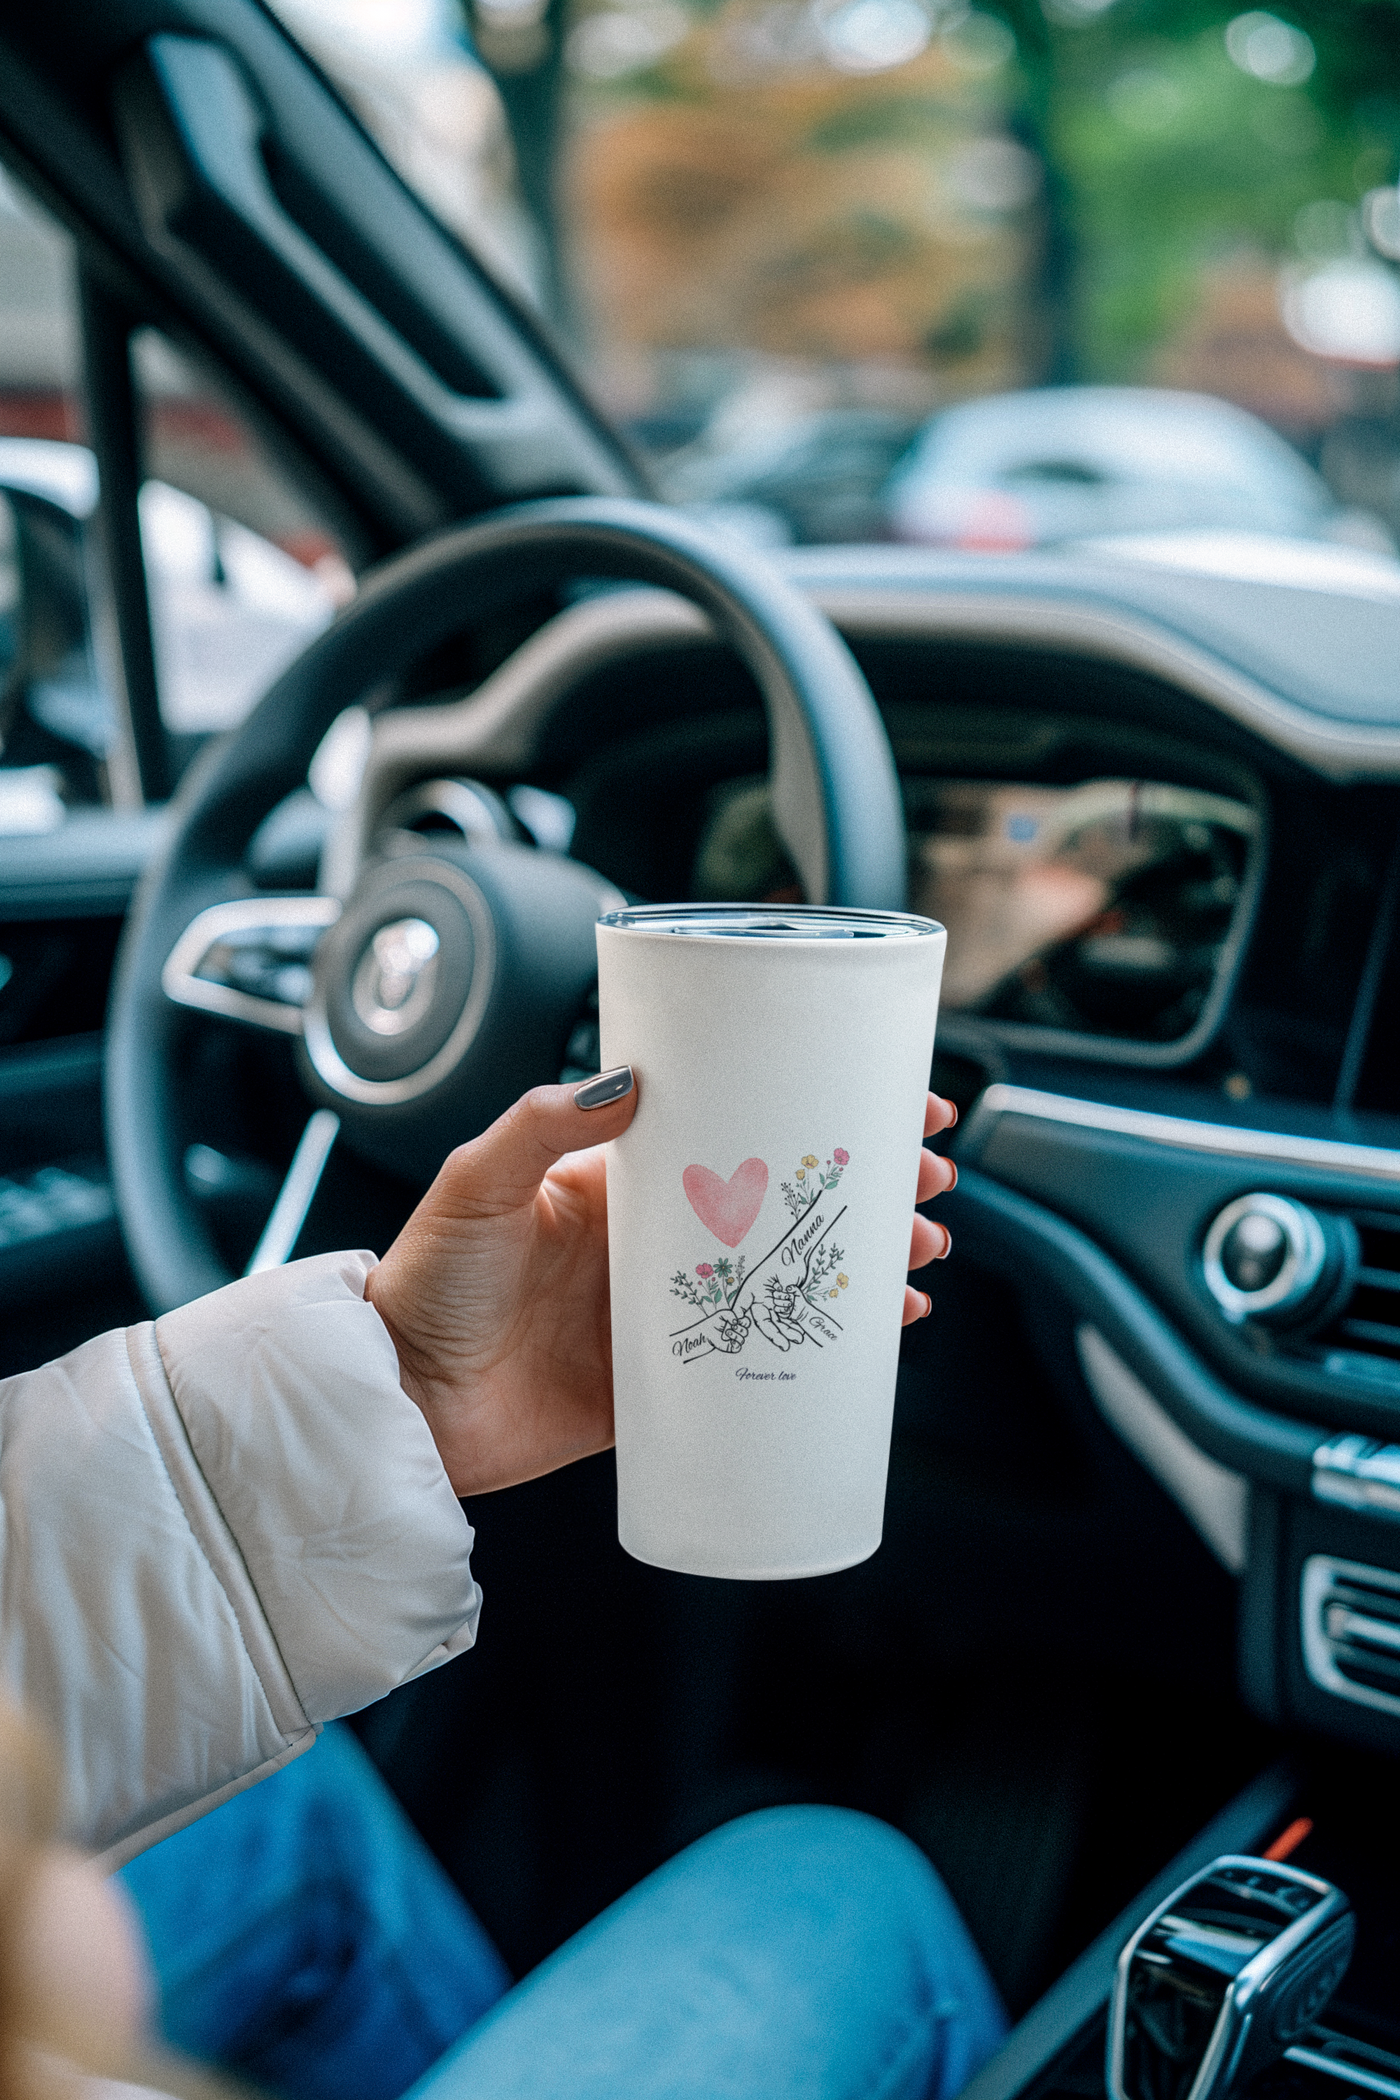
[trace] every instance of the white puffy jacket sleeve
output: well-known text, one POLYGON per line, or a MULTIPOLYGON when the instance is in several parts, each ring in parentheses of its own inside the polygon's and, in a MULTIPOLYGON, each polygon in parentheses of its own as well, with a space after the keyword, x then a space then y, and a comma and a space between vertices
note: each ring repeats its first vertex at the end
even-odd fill
POLYGON ((421 1413, 400 1389, 394 1345, 363 1291, 375 1257, 356 1252, 313 1258, 242 1281, 148 1324, 103 1335, 58 1361, 0 1384, 0 1667, 9 1696, 48 1724, 63 1760, 68 1832, 118 1863, 309 1748, 321 1723, 364 1706, 472 1645, 480 1602, 468 1563, 472 1536, 421 1413))

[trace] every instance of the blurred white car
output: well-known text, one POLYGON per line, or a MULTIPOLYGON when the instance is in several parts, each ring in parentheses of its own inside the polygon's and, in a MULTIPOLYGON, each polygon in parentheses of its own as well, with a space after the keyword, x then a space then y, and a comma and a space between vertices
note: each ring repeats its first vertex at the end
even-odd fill
POLYGON ((1004 551, 1107 536, 1209 529, 1344 541, 1385 553, 1394 547, 1379 519, 1339 508, 1323 480, 1284 439, 1255 417, 1228 403, 1198 394, 1145 388, 1084 386, 1013 393, 962 404, 935 416, 893 471, 883 497, 889 528, 897 540, 967 549, 1004 551))

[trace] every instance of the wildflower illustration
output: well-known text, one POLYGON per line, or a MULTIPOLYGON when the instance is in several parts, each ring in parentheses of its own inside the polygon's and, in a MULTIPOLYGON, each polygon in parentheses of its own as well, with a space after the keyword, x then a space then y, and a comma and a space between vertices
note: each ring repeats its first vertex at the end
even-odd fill
POLYGON ((844 1170, 849 1164, 850 1155, 845 1148, 835 1147, 831 1156, 824 1164, 812 1153, 803 1156, 791 1182, 783 1181, 780 1186, 787 1207, 795 1221, 801 1219, 822 1196, 838 1187, 844 1170))
MULTIPOLYGON (((671 1334, 672 1354, 684 1362, 715 1353, 731 1356, 741 1353, 755 1334, 783 1354, 802 1347, 824 1348, 839 1340, 843 1328, 833 1310, 852 1281, 843 1266, 847 1256, 832 1234, 847 1208, 838 1195, 851 1158, 847 1148, 836 1146, 824 1160, 811 1151, 802 1155, 790 1178, 779 1185, 788 1220, 779 1239, 759 1261, 746 1265, 746 1257, 720 1254, 674 1270, 669 1291, 697 1317, 671 1334)), ((732 1246, 752 1228, 769 1182, 764 1162, 749 1158, 727 1181, 707 1167, 688 1166, 683 1177, 687 1198, 700 1221, 732 1246)))
POLYGON ((693 1277, 678 1268, 671 1280, 671 1293, 697 1308, 708 1312, 732 1305, 743 1280, 746 1263, 741 1255, 735 1264, 726 1257, 718 1257, 714 1263, 704 1262, 696 1264, 693 1277))

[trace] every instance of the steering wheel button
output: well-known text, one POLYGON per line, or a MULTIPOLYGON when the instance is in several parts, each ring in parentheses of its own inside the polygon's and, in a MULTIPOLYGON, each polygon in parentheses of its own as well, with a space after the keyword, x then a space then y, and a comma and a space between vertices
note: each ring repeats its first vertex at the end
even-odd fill
POLYGON ((466 1006, 477 960, 471 919, 460 896, 427 860, 380 863, 317 953, 315 968, 333 1049, 349 1073, 370 1083, 394 1082, 417 1073, 435 1057, 453 1032, 466 1006))

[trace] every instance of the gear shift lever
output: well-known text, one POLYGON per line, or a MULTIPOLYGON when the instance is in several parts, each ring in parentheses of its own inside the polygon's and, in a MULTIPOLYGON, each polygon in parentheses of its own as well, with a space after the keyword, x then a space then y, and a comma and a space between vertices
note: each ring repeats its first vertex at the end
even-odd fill
POLYGON ((1317 2019, 1346 1971, 1355 1939, 1355 1919, 1348 1899, 1331 1884, 1297 1869, 1252 1857, 1224 1856, 1180 1886, 1130 1938, 1117 1964, 1109 2021, 1107 2080, 1111 2100, 1224 2100, 1258 2070, 1278 2057, 1317 2019))

